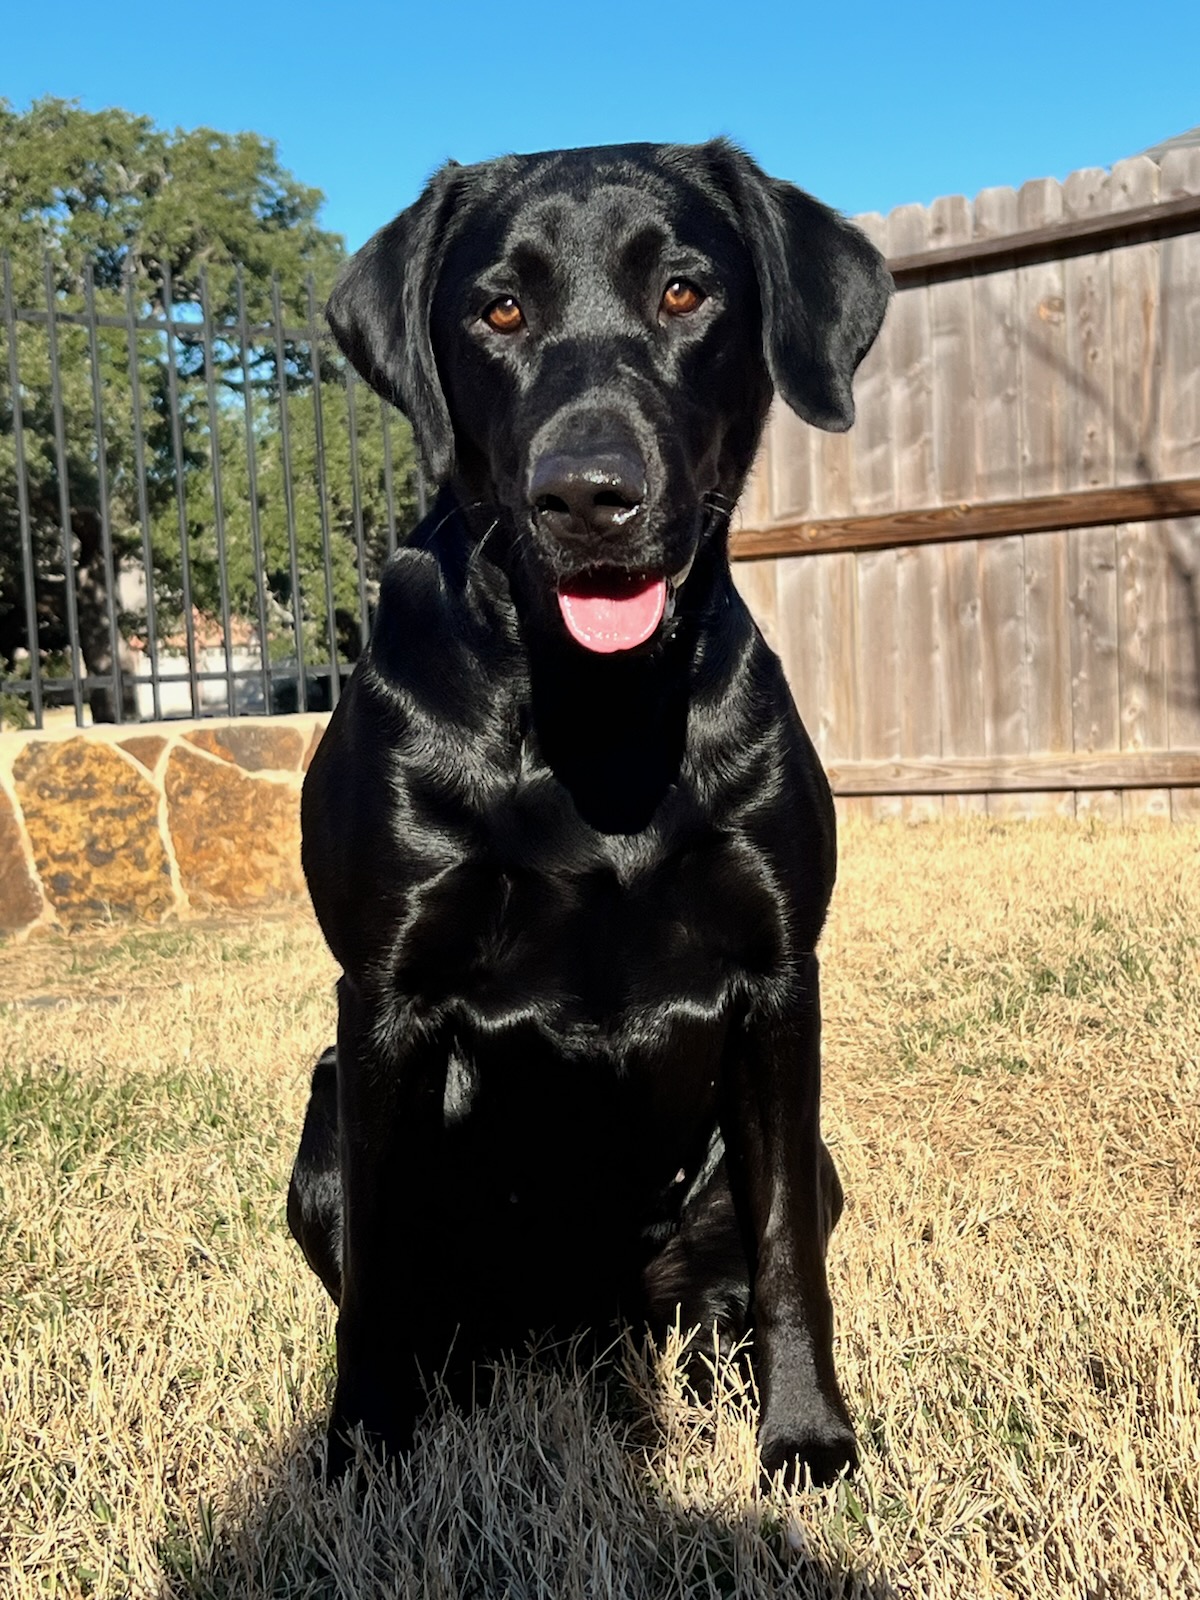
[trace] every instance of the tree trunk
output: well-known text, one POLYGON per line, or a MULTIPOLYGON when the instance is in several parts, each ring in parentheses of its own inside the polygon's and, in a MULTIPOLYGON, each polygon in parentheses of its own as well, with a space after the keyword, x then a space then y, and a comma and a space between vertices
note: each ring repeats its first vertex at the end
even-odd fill
MULTIPOLYGON (((115 592, 110 593, 98 513, 89 509, 75 510, 72 520, 80 545, 77 573, 77 608, 80 650, 89 676, 110 676, 114 675, 113 632, 116 637, 118 678, 122 721, 137 721, 136 657, 118 627, 110 630, 110 619, 118 603, 115 592)), ((117 722, 117 702, 112 687, 99 685, 89 689, 86 695, 94 724, 117 722)))

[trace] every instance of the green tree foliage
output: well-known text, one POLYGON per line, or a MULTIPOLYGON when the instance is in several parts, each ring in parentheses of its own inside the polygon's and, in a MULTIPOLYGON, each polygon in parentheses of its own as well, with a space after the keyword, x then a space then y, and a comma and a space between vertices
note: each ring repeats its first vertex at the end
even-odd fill
MULTIPOLYGON (((389 520, 382 408, 360 384, 348 396, 346 368, 326 338, 318 345, 319 307, 344 256, 343 242, 317 222, 322 196, 281 168, 274 145, 258 135, 160 129, 123 109, 91 112, 47 98, 18 113, 0 100, 0 253, 10 257, 12 303, 30 312, 54 310, 61 388, 57 409, 51 381, 51 331, 46 318, 17 322, 16 352, 41 660, 51 672, 65 647, 72 593, 88 671, 111 671, 113 569, 123 564, 149 565, 157 633, 176 635, 185 624, 185 590, 201 613, 220 614, 222 553, 231 609, 254 626, 264 613, 272 658, 294 654, 297 629, 308 661, 328 658, 331 628, 341 657, 352 660, 361 637, 361 601, 370 590, 390 540, 413 520, 413 458, 407 426, 391 415, 393 517, 389 520), (318 405, 323 425, 325 500, 318 489, 318 405), (172 335, 146 325, 170 311, 179 323, 172 335), (62 485, 66 486, 68 538, 63 533, 62 485), (111 534, 111 562, 105 553, 105 517, 111 534)), ((11 673, 27 632, 10 343, 0 334, 0 675, 11 673)), ((117 657, 131 666, 129 640, 146 634, 149 608, 118 618, 117 657)), ((89 696, 97 719, 114 714, 105 690, 89 696)))

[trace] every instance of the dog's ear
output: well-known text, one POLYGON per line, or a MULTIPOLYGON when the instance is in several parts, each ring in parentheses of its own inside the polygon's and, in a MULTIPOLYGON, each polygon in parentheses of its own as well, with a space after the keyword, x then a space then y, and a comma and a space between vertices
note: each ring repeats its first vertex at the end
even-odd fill
POLYGON ((704 147, 740 217, 756 269, 763 315, 764 353, 774 386, 792 410, 813 426, 835 432, 846 431, 854 422, 853 375, 879 332, 893 286, 883 258, 863 233, 840 215, 789 183, 769 178, 749 157, 725 140, 704 147))
POLYGON ((433 479, 440 483, 448 477, 453 461, 453 430, 434 355, 430 327, 430 309, 447 227, 458 197, 461 168, 450 162, 434 175, 417 201, 372 237, 351 259, 338 279, 326 305, 326 317, 339 346, 365 381, 409 418, 422 460, 433 479))

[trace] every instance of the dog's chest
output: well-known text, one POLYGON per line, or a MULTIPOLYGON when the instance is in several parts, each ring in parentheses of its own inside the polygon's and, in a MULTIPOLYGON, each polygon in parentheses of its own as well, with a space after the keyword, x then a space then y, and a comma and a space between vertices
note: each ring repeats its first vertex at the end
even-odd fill
POLYGON ((743 843, 715 834, 672 850, 652 841, 624 841, 608 850, 581 850, 578 841, 543 836, 537 851, 524 851, 509 831, 490 849, 477 850, 415 891, 396 955, 396 975, 402 991, 422 1010, 456 1009, 493 1028, 536 1018, 553 1031, 619 1033, 633 1020, 678 1009, 720 1015, 740 988, 775 969, 784 933, 766 871, 743 843))

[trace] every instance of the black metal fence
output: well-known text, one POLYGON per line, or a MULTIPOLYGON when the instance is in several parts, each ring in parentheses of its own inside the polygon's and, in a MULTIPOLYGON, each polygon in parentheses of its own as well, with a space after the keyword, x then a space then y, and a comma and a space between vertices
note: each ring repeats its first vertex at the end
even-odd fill
POLYGON ((168 272, 151 284, 91 263, 77 274, 49 255, 41 262, 0 260, 0 726, 42 726, 49 710, 72 707, 76 724, 330 708, 367 637, 379 570, 425 507, 407 424, 355 379, 326 333, 311 279, 285 301, 280 283, 228 268, 213 294, 205 273, 177 298, 168 272))

